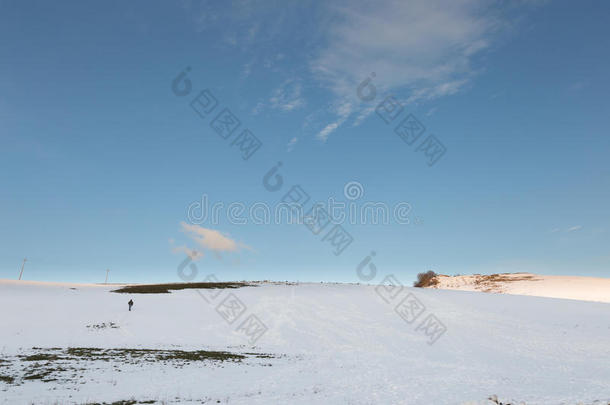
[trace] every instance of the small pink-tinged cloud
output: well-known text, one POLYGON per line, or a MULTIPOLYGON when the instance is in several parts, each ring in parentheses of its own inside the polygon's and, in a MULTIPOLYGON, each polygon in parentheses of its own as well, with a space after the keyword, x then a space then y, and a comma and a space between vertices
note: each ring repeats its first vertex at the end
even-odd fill
POLYGON ((216 230, 205 228, 198 225, 193 225, 181 222, 182 231, 188 235, 192 240, 202 248, 217 252, 236 252, 245 249, 252 250, 249 246, 231 239, 228 234, 224 234, 216 230))

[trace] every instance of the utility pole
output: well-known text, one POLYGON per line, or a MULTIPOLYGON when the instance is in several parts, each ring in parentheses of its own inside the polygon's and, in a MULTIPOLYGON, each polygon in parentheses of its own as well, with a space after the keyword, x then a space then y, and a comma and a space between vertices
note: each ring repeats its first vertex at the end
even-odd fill
POLYGON ((105 284, 107 284, 108 280, 108 277, 109 269, 107 269, 106 274, 105 284))
POLYGON ((24 269, 25 262, 27 261, 27 258, 24 258, 23 261, 19 277, 19 280, 21 280, 24 269))

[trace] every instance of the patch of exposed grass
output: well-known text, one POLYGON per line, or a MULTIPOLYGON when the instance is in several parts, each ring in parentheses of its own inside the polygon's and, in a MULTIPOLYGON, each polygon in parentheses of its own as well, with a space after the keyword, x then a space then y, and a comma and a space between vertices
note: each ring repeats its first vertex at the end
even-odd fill
POLYGON ((245 355, 249 355, 258 358, 275 358, 278 357, 274 355, 269 353, 244 353, 245 355))
POLYGON ((158 284, 136 285, 131 285, 120 288, 116 290, 112 290, 111 292, 119 293, 142 294, 147 294, 170 293, 171 290, 196 289, 220 289, 231 288, 231 289, 251 286, 255 285, 244 282, 197 282, 195 283, 178 283, 158 284))
MULTIPOLYGON (((271 354, 263 353, 236 353, 225 351, 218 351, 198 350, 190 351, 170 349, 159 349, 119 348, 109 349, 90 347, 73 347, 65 349, 55 348, 33 348, 34 352, 30 354, 18 355, 0 359, 6 367, 0 375, 0 382, 19 385, 29 381, 37 380, 45 383, 52 382, 56 384, 69 383, 85 383, 82 372, 99 369, 102 361, 111 363, 113 368, 120 371, 123 365, 130 365, 135 366, 150 363, 160 364, 171 367, 180 368, 196 363, 202 363, 214 367, 221 363, 232 362, 239 363, 243 360, 254 358, 273 358, 278 357, 271 354), (13 376, 9 375, 10 370, 14 370, 17 374, 13 376)), ((116 404, 145 403, 154 403, 156 402, 139 401, 133 402, 116 402, 116 404)), ((261 366, 272 365, 257 363, 261 366)))
POLYGON ((14 380, 15 380, 13 376, 0 375, 0 381, 1 381, 8 384, 13 384, 14 380))
POLYGON ((194 361, 212 360, 221 361, 240 361, 247 357, 244 355, 221 351, 188 351, 172 350, 158 355, 158 360, 172 360, 176 359, 194 361))
POLYGON ((114 349, 82 348, 67 348, 66 353, 72 356, 83 359, 102 360, 114 360, 132 358, 144 358, 148 357, 152 360, 166 361, 173 360, 202 361, 208 360, 219 361, 240 361, 246 357, 246 355, 239 354, 221 351, 207 351, 203 350, 197 351, 167 350, 143 349, 126 349, 128 348, 114 349))
POLYGON ((501 274, 481 275, 475 282, 475 284, 499 282, 509 282, 524 281, 529 280, 536 281, 532 275, 514 276, 510 273, 505 273, 501 274))
POLYGON ((22 361, 52 361, 57 360, 62 358, 57 355, 53 354, 41 353, 36 354, 27 356, 17 356, 20 357, 22 361))
POLYGON ((477 289, 481 290, 485 292, 502 292, 503 283, 506 283, 520 281, 538 281, 531 275, 525 275, 515 276, 516 273, 513 274, 509 273, 501 273, 503 274, 478 275, 474 283, 477 289))
MULTIPOLYGON (((24 380, 44 380, 53 373, 53 370, 45 370, 31 374, 28 374, 23 377, 24 380)), ((48 381, 54 381, 52 380, 46 380, 48 381)))
POLYGON ((66 358, 76 360, 81 359, 85 360, 116 361, 122 360, 127 361, 135 359, 142 359, 146 361, 240 361, 248 357, 263 358, 274 358, 274 355, 263 353, 246 353, 242 354, 223 351, 212 351, 202 350, 194 351, 172 350, 142 349, 131 349, 127 348, 111 349, 87 348, 68 348, 65 352, 70 357, 66 358))
POLYGON ((98 356, 102 355, 103 351, 103 349, 97 348, 68 348, 67 350, 66 348, 66 353, 71 356, 78 357, 91 357, 98 356))

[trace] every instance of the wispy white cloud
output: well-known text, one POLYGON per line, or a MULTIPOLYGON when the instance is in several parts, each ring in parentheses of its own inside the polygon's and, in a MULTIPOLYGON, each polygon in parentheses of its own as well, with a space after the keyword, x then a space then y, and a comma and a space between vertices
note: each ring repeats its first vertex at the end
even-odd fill
MULTIPOLYGON (((353 126, 359 126, 374 110, 370 104, 381 101, 379 96, 389 94, 406 103, 421 103, 455 94, 466 89, 481 68, 478 56, 491 47, 499 33, 516 21, 516 16, 540 2, 524 1, 509 3, 480 0, 387 0, 376 2, 361 0, 339 0, 335 2, 293 3, 288 4, 255 0, 239 0, 239 7, 228 5, 222 6, 223 13, 208 5, 187 8, 196 15, 202 14, 200 24, 214 30, 232 33, 224 42, 248 55, 250 61, 244 66, 243 75, 249 77, 256 64, 286 80, 272 94, 264 106, 284 112, 294 111, 306 105, 303 83, 316 85, 330 93, 335 103, 346 107, 315 125, 305 124, 310 127, 319 126, 314 133, 318 140, 326 141, 333 132, 350 120, 353 126), (373 83, 377 89, 378 99, 365 104, 355 96, 358 84, 375 72, 373 83)), ((315 116, 319 119, 324 113, 315 112, 308 115, 308 120, 315 116)), ((263 106, 257 106, 254 111, 259 112, 263 106)))
MULTIPOLYGON (((357 125, 370 114, 370 106, 360 106, 355 99, 356 89, 359 83, 374 72, 374 84, 379 91, 400 91, 408 102, 429 100, 454 94, 466 85, 475 72, 472 59, 489 46, 500 23, 490 10, 489 3, 482 0, 459 0, 455 1, 421 0, 407 1, 391 0, 382 2, 348 2, 330 7, 331 14, 335 16, 336 23, 329 29, 325 48, 320 51, 311 63, 311 68, 321 82, 330 88, 337 97, 353 100, 353 109, 358 112, 356 119, 357 125)), ((325 140, 344 120, 338 119, 327 127, 320 139, 325 140)))
POLYGON ((248 78, 250 75, 252 71, 252 67, 254 63, 254 60, 252 60, 244 64, 242 71, 242 78, 248 78))
POLYGON ((288 142, 287 147, 287 151, 290 152, 294 149, 295 146, 298 141, 298 138, 296 137, 294 137, 288 142))
POLYGON ((268 108, 285 112, 293 111, 305 106, 305 99, 302 94, 302 84, 296 80, 290 79, 284 81, 281 85, 274 89, 268 101, 259 100, 251 112, 252 115, 257 115, 268 108))
POLYGON ((265 105, 262 101, 259 101, 252 110, 251 113, 253 115, 257 115, 261 113, 264 109, 265 105))
POLYGON ((275 89, 270 99, 269 100, 271 108, 277 109, 283 111, 291 111, 299 108, 305 105, 305 101, 302 95, 302 86, 300 82, 293 80, 286 80, 282 85, 275 89))
POLYGON ((412 103, 420 101, 428 101, 443 97, 452 95, 456 93, 469 81, 465 79, 441 83, 431 87, 424 87, 412 91, 410 96, 407 98, 406 103, 412 103))
POLYGON ((497 28, 498 22, 491 13, 487 2, 480 0, 441 1, 437 0, 415 0, 409 1, 392 0, 381 2, 348 2, 330 8, 337 21, 328 32, 327 45, 312 63, 312 68, 331 82, 334 90, 342 95, 354 94, 354 86, 375 71, 377 85, 386 88, 394 88, 417 84, 421 87, 436 87, 446 83, 455 81, 457 77, 471 72, 471 57, 489 46, 491 33, 497 28))
POLYGON ((563 229, 561 228, 552 228, 554 229, 550 230, 550 233, 560 233, 562 232, 569 233, 581 230, 584 227, 581 225, 576 225, 571 227, 563 229))
POLYGON ((438 108, 438 107, 435 106, 431 108, 427 111, 426 115, 427 117, 431 116, 435 114, 438 108))
POLYGON ((331 133, 335 130, 347 120, 353 111, 353 104, 349 102, 345 102, 336 108, 336 119, 332 122, 326 125, 316 136, 319 140, 326 141, 331 133))
POLYGON ((355 127, 359 126, 366 118, 375 111, 375 106, 373 105, 374 106, 365 107, 361 108, 357 116, 354 120, 352 126, 355 127))

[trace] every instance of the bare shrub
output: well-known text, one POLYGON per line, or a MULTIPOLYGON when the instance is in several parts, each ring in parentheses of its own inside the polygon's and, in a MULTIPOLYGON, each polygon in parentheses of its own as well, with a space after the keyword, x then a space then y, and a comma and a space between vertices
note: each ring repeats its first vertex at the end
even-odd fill
POLYGON ((430 287, 438 284, 440 282, 436 279, 437 275, 434 271, 431 270, 427 272, 419 273, 417 276, 417 280, 413 284, 414 287, 418 287, 422 288, 426 287, 430 287))

